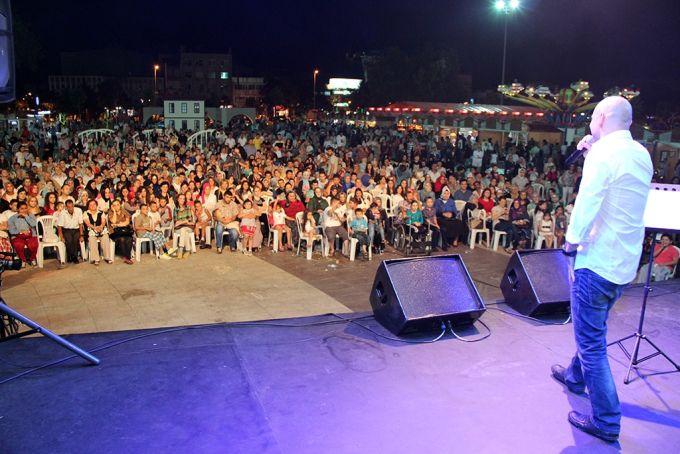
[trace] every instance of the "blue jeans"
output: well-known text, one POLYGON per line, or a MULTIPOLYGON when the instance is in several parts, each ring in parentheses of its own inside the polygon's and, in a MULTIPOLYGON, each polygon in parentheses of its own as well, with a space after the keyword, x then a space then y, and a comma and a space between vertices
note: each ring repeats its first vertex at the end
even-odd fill
POLYGON ((577 269, 571 293, 571 309, 577 352, 565 374, 566 381, 573 390, 582 390, 587 387, 591 402, 593 423, 601 430, 616 434, 620 432, 621 409, 607 355, 607 320, 609 311, 621 295, 624 286, 610 282, 589 269, 577 269))
POLYGON ((384 228, 382 224, 372 223, 368 223, 368 240, 369 244, 374 245, 375 241, 374 240, 377 232, 380 236, 381 243, 385 241, 385 232, 384 228))
POLYGON ((222 224, 218 222, 216 226, 216 247, 221 250, 223 246, 223 234, 226 232, 228 235, 228 241, 229 247, 233 250, 237 248, 237 242, 239 234, 237 229, 228 229, 222 224))

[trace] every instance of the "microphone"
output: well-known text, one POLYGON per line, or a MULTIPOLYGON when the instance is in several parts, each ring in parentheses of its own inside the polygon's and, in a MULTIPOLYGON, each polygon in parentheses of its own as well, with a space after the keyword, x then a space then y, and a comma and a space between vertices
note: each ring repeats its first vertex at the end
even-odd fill
POLYGON ((577 150, 565 159, 565 165, 570 166, 590 150, 591 147, 594 142, 592 135, 586 135, 579 143, 577 146, 577 150))

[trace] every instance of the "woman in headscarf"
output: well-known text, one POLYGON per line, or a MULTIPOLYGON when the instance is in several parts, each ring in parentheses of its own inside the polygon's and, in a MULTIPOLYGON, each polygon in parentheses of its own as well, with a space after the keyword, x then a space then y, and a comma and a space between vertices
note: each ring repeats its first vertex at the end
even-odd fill
POLYGON ((458 212, 456 208, 455 202, 451 197, 451 192, 448 186, 443 186, 440 195, 435 204, 437 220, 441 232, 442 246, 442 250, 447 250, 449 245, 457 247, 461 235, 464 227, 462 222, 458 217, 458 212))

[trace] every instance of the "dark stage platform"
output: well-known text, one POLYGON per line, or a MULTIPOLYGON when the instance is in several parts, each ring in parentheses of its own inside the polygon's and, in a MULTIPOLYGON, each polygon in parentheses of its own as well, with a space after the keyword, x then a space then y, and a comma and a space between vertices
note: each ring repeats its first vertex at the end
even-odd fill
MULTIPOLYGON (((494 333, 489 339, 476 343, 463 343, 449 335, 435 344, 406 344, 387 340, 351 323, 340 322, 332 315, 246 325, 218 325, 174 331, 158 330, 68 336, 71 340, 88 349, 132 336, 162 332, 100 351, 101 366, 87 366, 78 358, 0 385, 0 453, 355 453, 360 452, 393 453, 514 452, 518 453, 599 452, 677 452, 680 445, 680 373, 663 374, 672 368, 659 357, 644 363, 643 373, 655 374, 623 386, 626 364, 620 349, 610 348, 610 357, 623 408, 623 430, 620 444, 609 445, 572 429, 566 418, 570 409, 587 410, 588 400, 567 394, 548 374, 554 362, 567 363, 574 349, 571 325, 545 326, 489 309, 482 318, 494 333), (265 327, 265 323, 293 324, 299 327, 265 327)), ((674 358, 680 361, 680 281, 658 284, 649 302, 647 325, 649 336, 674 358)), ((65 356, 69 353, 43 338, 31 338, 0 344, 0 381, 24 370, 15 365, 34 366, 65 356)), ((615 308, 610 319, 610 340, 632 333, 638 320, 641 288, 630 288, 615 308)), ((372 318, 362 318, 357 322, 388 335, 372 318)))

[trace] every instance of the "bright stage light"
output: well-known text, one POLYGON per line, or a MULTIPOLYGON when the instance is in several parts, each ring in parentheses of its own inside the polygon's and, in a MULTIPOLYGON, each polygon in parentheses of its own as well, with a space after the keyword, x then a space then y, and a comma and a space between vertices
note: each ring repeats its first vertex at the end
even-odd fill
POLYGON ((510 8, 514 10, 514 9, 518 9, 520 5, 520 1, 518 0, 510 0, 509 4, 510 8))
POLYGON ((505 0, 497 0, 495 3, 495 8, 500 11, 502 11, 505 9, 506 5, 506 4, 505 0))

